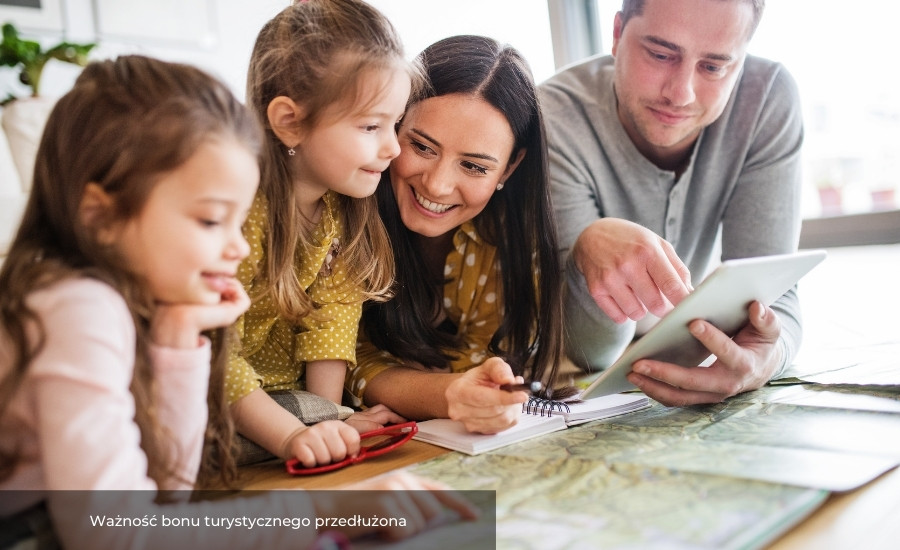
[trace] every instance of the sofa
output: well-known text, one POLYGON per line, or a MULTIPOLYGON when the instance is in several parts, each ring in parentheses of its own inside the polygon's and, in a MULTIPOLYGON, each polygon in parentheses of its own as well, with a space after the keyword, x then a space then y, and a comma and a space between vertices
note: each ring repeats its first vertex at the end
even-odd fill
POLYGON ((27 109, 14 108, 10 106, 4 108, 0 107, 0 167, 0 262, 6 256, 9 245, 18 227, 27 200, 33 170, 34 160, 44 123, 53 102, 42 102, 38 100, 18 100, 29 104, 27 109))

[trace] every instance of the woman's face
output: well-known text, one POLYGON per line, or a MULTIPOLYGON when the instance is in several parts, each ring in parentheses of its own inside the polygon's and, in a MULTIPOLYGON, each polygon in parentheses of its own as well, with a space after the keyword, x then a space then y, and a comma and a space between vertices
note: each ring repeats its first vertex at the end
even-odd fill
POLYGON ((505 182, 523 156, 524 150, 513 156, 514 138, 511 127, 503 114, 480 97, 460 94, 452 94, 425 99, 409 108, 398 131, 400 154, 390 165, 391 182, 402 220, 407 228, 426 237, 437 237, 452 231, 482 211, 500 183, 505 182))

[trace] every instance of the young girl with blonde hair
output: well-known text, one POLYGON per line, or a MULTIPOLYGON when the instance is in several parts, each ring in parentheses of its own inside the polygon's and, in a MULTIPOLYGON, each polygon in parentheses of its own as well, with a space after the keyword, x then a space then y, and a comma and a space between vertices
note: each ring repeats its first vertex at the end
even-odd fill
MULTIPOLYGON (((50 114, 38 151, 33 186, 24 217, 0 273, 0 546, 7 547, 123 548, 196 548, 255 547, 256 543, 305 548, 316 536, 315 529, 260 529, 248 530, 164 528, 161 517, 313 517, 338 511, 383 515, 411 503, 404 494, 384 493, 385 503, 361 497, 359 492, 335 492, 312 496, 299 491, 280 491, 257 497, 211 502, 185 502, 187 494, 167 491, 193 488, 199 469, 228 481, 235 468, 229 451, 233 433, 224 397, 224 360, 219 352, 225 341, 221 328, 211 341, 207 331, 231 324, 250 303, 234 274, 249 248, 240 231, 260 179, 257 160, 261 137, 256 121, 220 82, 192 67, 132 56, 90 64, 50 114)), ((415 492, 428 498, 412 502, 409 525, 386 533, 395 538, 423 529, 442 503, 471 517, 470 508, 450 492, 415 492)), ((365 489, 436 489, 433 483, 405 475, 370 481, 365 489)), ((346 535, 364 534, 357 528, 346 535)))
MULTIPOLYGON (((346 422, 328 420, 312 424, 300 411, 318 396, 335 403, 333 419, 346 417, 353 410, 340 406, 348 365, 355 365, 355 347, 362 302, 387 299, 393 273, 393 254, 373 196, 381 175, 399 151, 395 130, 417 77, 412 65, 405 60, 398 34, 383 15, 361 0, 310 0, 287 7, 264 26, 258 36, 249 67, 247 101, 267 131, 261 164, 261 185, 244 230, 252 251, 237 274, 254 303, 236 325, 242 344, 230 355, 227 387, 238 432, 273 455, 297 459, 307 466, 343 459, 362 431, 403 419, 381 405, 349 417, 346 422)), ((254 454, 255 445, 249 445, 243 459, 249 462, 254 454)))

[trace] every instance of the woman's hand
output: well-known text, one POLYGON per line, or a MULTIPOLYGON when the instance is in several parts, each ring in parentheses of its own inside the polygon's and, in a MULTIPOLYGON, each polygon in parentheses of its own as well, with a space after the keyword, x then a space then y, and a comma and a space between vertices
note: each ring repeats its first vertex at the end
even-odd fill
POLYGON ((225 290, 221 294, 221 300, 215 304, 180 304, 158 303, 152 319, 150 331, 151 339, 156 345, 174 348, 193 348, 198 346, 200 333, 206 330, 231 325, 250 307, 250 299, 240 283, 234 278, 227 282, 225 290))
POLYGON ((468 431, 489 434, 496 433, 510 427, 516 423, 522 410, 522 404, 527 401, 528 395, 521 391, 510 392, 499 389, 501 384, 512 384, 524 382, 522 377, 514 376, 510 366, 503 360, 495 357, 468 371, 453 381, 447 388, 445 394, 448 404, 448 414, 451 419, 462 421, 468 431))
POLYGON ((383 404, 379 404, 365 410, 355 413, 343 421, 356 429, 359 433, 363 433, 381 428, 388 424, 395 424, 407 422, 405 418, 396 413, 383 404))

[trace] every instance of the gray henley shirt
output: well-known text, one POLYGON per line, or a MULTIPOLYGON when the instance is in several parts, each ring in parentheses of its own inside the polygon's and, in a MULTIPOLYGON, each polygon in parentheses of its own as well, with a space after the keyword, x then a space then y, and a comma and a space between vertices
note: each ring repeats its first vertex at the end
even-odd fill
MULTIPOLYGON (((566 261, 566 340, 569 357, 583 368, 594 370, 609 367, 635 335, 635 322, 617 325, 595 304, 569 253, 580 232, 601 216, 628 219, 650 229, 671 243, 697 283, 719 260, 786 253, 797 250, 800 225, 800 154, 803 132, 799 98, 794 80, 781 64, 747 55, 743 71, 721 116, 702 131, 685 172, 678 179, 673 171, 659 169, 638 151, 618 120, 614 89, 614 59, 610 56, 596 56, 562 71, 540 85, 539 93, 549 140, 552 199, 559 229, 561 252, 566 261), (721 245, 721 258, 713 258, 721 245)), ((802 335, 796 286, 772 305, 781 322, 784 360, 776 375, 794 359, 802 335)))

